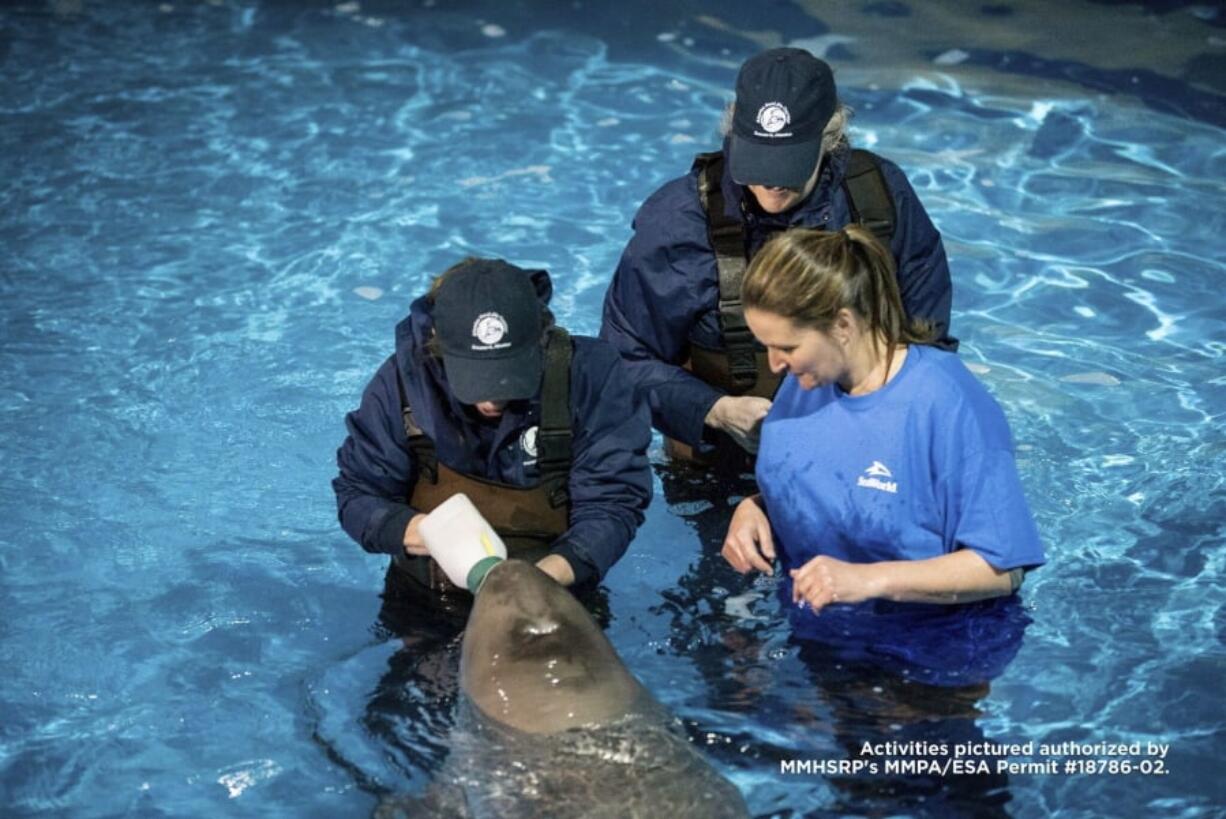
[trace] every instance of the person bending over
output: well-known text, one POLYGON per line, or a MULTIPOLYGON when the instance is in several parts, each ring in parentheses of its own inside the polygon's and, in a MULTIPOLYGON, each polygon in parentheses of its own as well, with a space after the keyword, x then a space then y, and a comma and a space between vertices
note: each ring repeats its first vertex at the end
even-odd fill
POLYGON ((457 492, 465 492, 506 543, 510 556, 532 561, 563 585, 596 583, 624 553, 650 500, 652 484, 646 453, 651 433, 646 405, 636 397, 616 350, 598 339, 572 336, 553 324, 547 305, 553 288, 546 271, 525 271, 499 259, 468 259, 445 271, 396 328, 396 348, 366 387, 359 408, 346 416, 347 436, 337 453, 339 473, 333 482, 341 527, 368 552, 391 554, 386 597, 428 590, 462 597, 429 556, 417 528, 425 514, 457 492))

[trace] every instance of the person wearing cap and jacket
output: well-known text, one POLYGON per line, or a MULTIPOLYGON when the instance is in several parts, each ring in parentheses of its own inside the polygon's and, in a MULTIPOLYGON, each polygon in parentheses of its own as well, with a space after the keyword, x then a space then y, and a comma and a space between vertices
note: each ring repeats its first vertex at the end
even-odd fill
POLYGON ((651 477, 645 453, 651 435, 646 404, 636 395, 617 351, 599 339, 572 336, 553 324, 547 305, 553 288, 546 271, 526 271, 500 260, 467 259, 439 276, 428 295, 414 301, 406 318, 396 327, 396 349, 365 388, 359 408, 346 416, 348 435, 336 454, 340 474, 333 481, 341 527, 367 551, 392 555, 387 587, 394 595, 426 589, 460 596, 427 553, 417 528, 424 515, 457 492, 465 492, 507 544, 509 556, 531 560, 561 583, 594 585, 624 553, 651 499, 651 477))
POLYGON ((740 281, 747 263, 772 234, 799 226, 835 230, 853 222, 865 223, 893 253, 903 304, 909 316, 932 323, 938 346, 955 351, 958 342, 950 335, 951 281, 942 240, 901 169, 886 159, 850 147, 843 133, 851 113, 839 101, 829 65, 804 50, 779 47, 756 55, 741 67, 723 151, 698 156, 690 173, 666 184, 647 199, 634 218, 634 234, 624 251, 605 298, 600 336, 613 344, 630 364, 634 382, 649 395, 653 426, 665 433, 673 456, 731 463, 741 470, 757 446, 758 429, 778 383, 744 321, 739 298, 740 281))

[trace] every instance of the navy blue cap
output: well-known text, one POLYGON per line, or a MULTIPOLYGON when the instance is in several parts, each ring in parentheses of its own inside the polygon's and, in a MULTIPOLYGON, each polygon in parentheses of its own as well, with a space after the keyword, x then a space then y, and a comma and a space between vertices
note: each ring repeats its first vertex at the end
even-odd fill
POLYGON ((738 76, 730 146, 730 166, 733 179, 740 184, 801 189, 813 173, 821 154, 822 134, 839 103, 830 66, 807 51, 795 48, 778 48, 763 52, 745 62, 738 76))
POLYGON ((462 403, 527 399, 536 396, 543 372, 542 331, 542 307, 529 272, 501 260, 477 259, 450 271, 434 295, 433 317, 436 336, 441 347, 444 368, 451 391, 462 403))

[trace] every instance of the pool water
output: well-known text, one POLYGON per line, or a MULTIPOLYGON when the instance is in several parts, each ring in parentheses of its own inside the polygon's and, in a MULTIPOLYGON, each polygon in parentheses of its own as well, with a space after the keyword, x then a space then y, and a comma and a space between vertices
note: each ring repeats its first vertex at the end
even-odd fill
POLYGON ((991 634, 1011 641, 994 667, 963 665, 942 679, 793 640, 770 578, 738 578, 716 555, 733 498, 667 465, 656 440, 657 493, 637 540, 603 585, 606 631, 628 666, 675 714, 712 764, 740 788, 755 815, 1213 816, 1223 810, 1226 510, 1225 160, 1224 16, 1213 5, 1060 3, 982 5, 878 3, 813 17, 795 3, 320 3, 55 0, 0 8, 0 374, 0 512, 0 811, 8 815, 353 815, 369 813, 383 793, 420 792, 442 766, 454 717, 457 639, 448 625, 423 619, 395 638, 378 624, 383 565, 340 532, 330 485, 345 415, 392 344, 394 326, 434 274, 465 255, 496 255, 553 272, 557 315, 573 332, 595 333, 603 293, 641 199, 718 142, 716 127, 740 61, 763 46, 796 41, 828 56, 856 116, 852 138, 904 167, 945 238, 955 283, 954 327, 963 357, 1004 405, 1048 559, 991 634), (861 759, 863 742, 1168 744, 1164 773, 832 774, 785 770, 785 761, 861 759))

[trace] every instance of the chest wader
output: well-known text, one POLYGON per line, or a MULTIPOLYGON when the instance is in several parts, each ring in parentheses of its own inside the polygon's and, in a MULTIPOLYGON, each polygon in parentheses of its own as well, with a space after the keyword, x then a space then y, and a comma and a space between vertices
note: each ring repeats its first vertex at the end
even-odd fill
MULTIPOLYGON (((572 439, 570 401, 571 342, 566 330, 551 327, 546 347, 541 400, 541 417, 537 437, 538 466, 542 480, 535 486, 523 487, 462 474, 439 462, 434 443, 415 422, 401 381, 400 386, 404 425, 410 448, 419 466, 419 477, 407 499, 410 506, 426 514, 459 491, 465 493, 506 544, 509 557, 535 562, 549 553, 550 544, 569 528, 569 479, 572 439)), ((467 591, 452 584, 433 558, 402 553, 393 557, 393 570, 438 594, 470 596, 467 591)))
MULTIPOLYGON (((687 357, 682 366, 702 380, 729 395, 773 398, 783 377, 770 371, 765 349, 754 339, 745 319, 741 299, 742 282, 750 259, 748 238, 742 221, 727 216, 722 186, 724 159, 722 152, 698 154, 693 166, 698 172, 698 197, 706 215, 710 242, 715 254, 718 277, 718 308, 723 347, 711 348, 690 342, 687 357)), ((894 230, 894 205, 877 159, 870 151, 852 149, 842 185, 850 207, 852 220, 866 226, 888 249, 894 230)), ((665 438, 665 448, 671 457, 712 466, 752 470, 753 457, 726 435, 721 435, 714 453, 701 455, 682 442, 665 438)))

